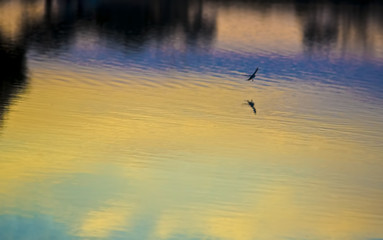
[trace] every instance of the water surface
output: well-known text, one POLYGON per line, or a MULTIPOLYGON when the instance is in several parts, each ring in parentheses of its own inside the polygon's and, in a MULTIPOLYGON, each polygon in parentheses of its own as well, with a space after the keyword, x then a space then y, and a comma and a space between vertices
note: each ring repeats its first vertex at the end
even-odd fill
POLYGON ((2 63, 0 93, 0 239, 322 239, 378 239, 383 237, 383 132, 383 7, 379 2, 339 1, 334 2, 300 1, 175 1, 119 1, 1 0, 0 5, 0 59, 2 63), (260 70, 254 82, 248 82, 243 74, 251 74, 257 66, 260 70), (254 101, 256 115, 247 102, 254 101))

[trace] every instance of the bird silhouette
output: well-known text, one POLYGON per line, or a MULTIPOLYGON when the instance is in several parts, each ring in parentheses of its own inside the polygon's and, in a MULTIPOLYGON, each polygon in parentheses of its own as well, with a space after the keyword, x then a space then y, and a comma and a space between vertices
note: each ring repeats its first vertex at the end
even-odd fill
POLYGON ((246 80, 249 81, 251 81, 249 80, 254 81, 254 79, 258 70, 259 70, 258 66, 252 75, 246 75, 250 77, 246 80))
POLYGON ((248 105, 251 107, 254 113, 255 115, 256 113, 256 109, 255 109, 253 100, 249 101, 250 100, 246 100, 248 105))

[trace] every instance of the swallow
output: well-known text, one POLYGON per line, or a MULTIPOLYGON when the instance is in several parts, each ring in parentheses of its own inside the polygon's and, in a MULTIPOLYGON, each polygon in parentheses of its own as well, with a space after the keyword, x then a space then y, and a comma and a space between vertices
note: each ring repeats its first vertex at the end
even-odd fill
POLYGON ((258 70, 259 70, 258 66, 252 75, 246 75, 250 77, 246 80, 249 81, 251 81, 249 80, 254 81, 254 79, 258 70))

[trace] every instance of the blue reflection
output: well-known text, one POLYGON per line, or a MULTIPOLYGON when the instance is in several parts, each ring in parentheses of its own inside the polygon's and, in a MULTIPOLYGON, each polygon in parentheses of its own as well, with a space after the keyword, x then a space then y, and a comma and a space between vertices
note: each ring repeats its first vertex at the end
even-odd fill
MULTIPOLYGON (((144 75, 146 72, 151 74, 165 72, 171 69, 183 73, 200 73, 232 81, 240 81, 244 79, 242 75, 253 71, 255 67, 259 66, 260 70, 258 74, 265 82, 288 81, 302 80, 309 82, 315 82, 337 86, 354 88, 359 91, 372 97, 382 99, 383 82, 379 76, 383 76, 382 63, 378 61, 367 61, 363 59, 354 59, 340 58, 331 60, 327 58, 316 57, 315 59, 310 57, 301 55, 295 56, 276 54, 267 54, 263 53, 247 54, 239 52, 213 51, 215 52, 195 51, 178 52, 174 49, 170 56, 169 52, 156 49, 155 55, 149 47, 135 54, 121 54, 122 48, 105 48, 99 47, 97 55, 93 58, 88 58, 88 54, 77 49, 73 49, 70 54, 60 60, 64 62, 75 62, 81 66, 85 66, 97 63, 105 68, 119 68, 122 72, 137 71, 137 66, 144 75)), ((173 80, 182 77, 182 75, 172 75, 173 80)))
POLYGON ((35 214, 29 217, 25 217, 16 215, 0 215, 0 239, 5 240, 50 240, 54 239, 61 240, 69 240, 80 239, 77 237, 73 236, 68 233, 69 232, 67 226, 54 220, 50 216, 35 214))

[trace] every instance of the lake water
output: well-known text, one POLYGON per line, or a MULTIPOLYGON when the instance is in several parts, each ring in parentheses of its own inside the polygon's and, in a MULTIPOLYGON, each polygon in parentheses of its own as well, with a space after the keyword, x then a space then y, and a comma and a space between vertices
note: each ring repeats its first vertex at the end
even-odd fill
POLYGON ((263 239, 383 239, 383 5, 377 1, 340 1, 150 0, 141 1, 125 0, 0 0, 0 240, 99 239, 211 239, 240 240, 263 239), (252 74, 257 66, 259 70, 254 81, 246 81, 246 74, 252 74))

